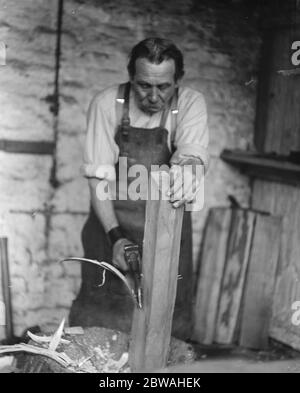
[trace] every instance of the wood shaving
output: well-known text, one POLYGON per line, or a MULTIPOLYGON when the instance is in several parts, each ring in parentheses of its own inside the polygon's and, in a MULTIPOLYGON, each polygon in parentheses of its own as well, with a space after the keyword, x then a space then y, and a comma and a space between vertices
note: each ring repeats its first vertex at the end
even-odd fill
POLYGON ((61 339, 63 332, 65 322, 65 318, 64 317, 58 328, 56 332, 54 333, 52 338, 49 344, 49 350, 54 351, 56 350, 61 340, 61 339))
MULTIPOLYGON (((39 336, 34 334, 29 331, 27 331, 27 335, 31 338, 31 340, 39 344, 50 343, 53 338, 53 336, 39 336)), ((61 338, 60 341, 60 343, 65 344, 70 344, 71 342, 71 341, 61 338)))
POLYGON ((0 346, 0 354, 9 353, 20 352, 24 352, 45 356, 52 359, 64 367, 68 367, 70 365, 74 365, 74 362, 63 352, 57 352, 44 348, 42 348, 35 346, 27 344, 18 344, 14 345, 0 346))
POLYGON ((67 335, 84 335, 84 330, 81 326, 78 326, 74 327, 65 327, 64 329, 64 333, 67 335))

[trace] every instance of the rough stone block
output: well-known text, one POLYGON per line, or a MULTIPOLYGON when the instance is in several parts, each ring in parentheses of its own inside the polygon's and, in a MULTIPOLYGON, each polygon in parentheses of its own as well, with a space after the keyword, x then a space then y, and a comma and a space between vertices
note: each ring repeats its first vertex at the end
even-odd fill
POLYGON ((52 216, 51 223, 51 227, 49 235, 49 255, 50 259, 54 261, 58 261, 64 258, 72 256, 82 256, 83 254, 82 246, 81 241, 81 231, 84 223, 86 219, 86 216, 81 214, 76 215, 66 214, 57 214, 52 216))
POLYGON ((72 283, 73 282, 69 282, 68 278, 64 277, 59 279, 54 279, 53 277, 49 277, 45 284, 45 294, 46 304, 48 308, 66 308, 66 309, 70 308, 73 300, 74 300, 76 293, 73 292, 72 283))
POLYGON ((11 209, 32 212, 39 210, 43 210, 51 193, 51 186, 49 181, 52 163, 52 158, 49 156, 45 156, 21 154, 13 154, 0 152, 0 204, 3 210, 9 210, 11 209))
POLYGON ((83 161, 83 151, 84 135, 72 135, 60 133, 58 137, 57 144, 57 154, 56 158, 57 162, 57 178, 59 182, 63 183, 75 179, 82 177, 82 173, 80 169, 82 165, 83 161))
POLYGON ((41 214, 32 215, 28 214, 12 213, 7 215, 6 220, 6 235, 8 238, 8 243, 11 275, 20 275, 24 274, 24 278, 29 273, 27 269, 31 266, 39 266, 44 263, 47 257, 46 250, 47 244, 46 225, 47 225, 45 217, 41 214))
POLYGON ((45 282, 43 273, 42 268, 38 267, 33 267, 31 266, 24 271, 21 272, 22 276, 26 282, 26 288, 22 293, 18 290, 16 282, 18 282, 19 276, 16 276, 17 280, 15 280, 15 276, 12 276, 12 296, 13 318, 14 325, 16 328, 17 332, 21 333, 26 327, 38 324, 38 320, 34 319, 30 320, 27 319, 27 314, 33 310, 44 308, 47 301, 44 295, 44 290, 45 282))
POLYGON ((65 183, 55 190, 54 196, 51 202, 55 212, 63 213, 65 212, 84 213, 88 213, 90 204, 89 188, 88 183, 86 179, 81 177, 72 181, 65 183))
POLYGON ((1 0, 0 12, 1 30, 1 38, 7 46, 6 57, 6 65, 1 68, 0 78, 1 92, 0 96, 1 116, 0 121, 1 137, 16 139, 45 140, 53 140, 53 114, 50 112, 46 97, 53 94, 54 90, 55 71, 56 19, 57 1, 45 2, 38 0, 29 0, 25 2, 14 0, 9 2, 1 0))

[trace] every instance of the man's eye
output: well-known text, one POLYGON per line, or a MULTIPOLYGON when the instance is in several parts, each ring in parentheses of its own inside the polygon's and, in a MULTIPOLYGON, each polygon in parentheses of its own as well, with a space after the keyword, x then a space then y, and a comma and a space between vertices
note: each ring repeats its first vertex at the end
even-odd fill
POLYGON ((158 89, 162 91, 168 89, 169 87, 169 85, 165 84, 163 85, 159 85, 158 87, 160 88, 158 89))
POLYGON ((145 84, 139 84, 139 86, 143 89, 148 89, 149 87, 149 85, 145 84))

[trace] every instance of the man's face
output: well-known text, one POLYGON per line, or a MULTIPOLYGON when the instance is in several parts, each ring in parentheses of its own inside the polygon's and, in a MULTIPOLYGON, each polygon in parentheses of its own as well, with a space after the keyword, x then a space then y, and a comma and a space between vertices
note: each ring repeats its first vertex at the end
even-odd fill
POLYGON ((174 79, 175 71, 175 64, 173 59, 165 60, 159 64, 154 64, 143 58, 137 58, 135 65, 136 73, 131 81, 137 103, 140 109, 147 113, 152 114, 163 110, 166 105, 173 95, 177 86, 177 85, 174 79))

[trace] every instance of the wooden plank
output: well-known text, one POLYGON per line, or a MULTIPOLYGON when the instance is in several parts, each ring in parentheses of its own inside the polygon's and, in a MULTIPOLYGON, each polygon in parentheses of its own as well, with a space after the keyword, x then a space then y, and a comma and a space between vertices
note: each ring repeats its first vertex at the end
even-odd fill
POLYGON ((300 151, 300 145, 299 128, 300 126, 300 113, 299 109, 300 101, 300 80, 297 73, 285 73, 284 71, 297 70, 297 66, 292 64, 291 59, 292 53, 291 46, 293 42, 299 40, 300 27, 291 25, 284 29, 274 29, 266 31, 263 46, 258 91, 255 142, 258 151, 265 153, 276 153, 284 155, 288 155, 291 151, 300 151))
POLYGON ((245 210, 234 209, 232 215, 232 220, 226 258, 226 263, 220 296, 220 303, 218 311, 215 342, 227 344, 233 343, 235 337, 235 333, 238 326, 238 320, 240 309, 246 273, 249 257, 255 218, 255 214, 245 210))
POLYGON ((241 321, 241 328, 240 345, 250 348, 259 349, 268 348, 269 327, 272 314, 272 306, 274 291, 276 271, 279 257, 281 229, 281 220, 277 217, 262 215, 257 215, 253 241, 247 276, 241 321))
POLYGON ((3 296, 3 301, 5 305, 5 327, 6 337, 5 337, 8 342, 11 342, 14 336, 13 322, 12 305, 10 287, 10 278, 8 258, 8 239, 4 237, 0 237, 0 256, 1 280, 1 284, 3 296))
POLYGON ((167 361, 176 293, 181 233, 182 221, 184 208, 174 209, 168 200, 161 200, 161 193, 159 200, 147 200, 143 256, 143 310, 135 308, 132 327, 130 350, 130 363, 133 371, 150 370, 165 366, 167 361))
POLYGON ((283 60, 277 65, 276 61, 276 80, 274 84, 274 89, 269 93, 274 95, 273 106, 269 109, 273 111, 270 113, 269 122, 270 131, 266 142, 268 146, 272 146, 273 139, 272 129, 277 128, 280 138, 276 147, 281 154, 288 154, 292 151, 300 151, 300 144, 298 144, 298 139, 300 123, 300 113, 299 109, 300 103, 300 79, 298 74, 286 76, 278 71, 283 70, 295 70, 299 68, 292 64, 291 59, 291 46, 293 42, 299 40, 300 31, 300 27, 288 27, 276 40, 276 50, 275 57, 277 61, 281 58, 283 60))
MULTIPOLYGON (((2 253, 0 248, 0 250, 0 296, 0 340, 1 340, 5 339, 6 335, 5 327, 6 325, 6 312, 4 298, 4 294, 2 282, 3 282, 2 265, 2 253)), ((0 246, 1 244, 1 237, 0 239, 0 246)))
POLYGON ((197 287, 195 304, 194 309, 194 315, 193 340, 201 343, 208 344, 212 343, 214 338, 219 297, 225 262, 230 223, 231 221, 231 209, 225 208, 212 208, 209 213, 203 240, 203 249, 201 253, 200 269, 197 287))
POLYGON ((253 195, 253 208, 260 207, 274 215, 282 216, 281 248, 278 266, 272 310, 272 318, 270 326, 270 336, 283 343, 289 345, 295 349, 300 350, 300 331, 299 326, 294 325, 291 320, 293 313, 292 304, 300 299, 300 203, 300 187, 294 187, 277 183, 265 182, 257 180, 254 184, 253 195))
POLYGON ((255 126, 254 143, 257 150, 261 153, 265 153, 265 146, 266 136, 267 132, 266 127, 268 112, 268 108, 265 104, 269 99, 270 80, 269 71, 272 65, 272 56, 273 44, 272 46, 273 38, 273 32, 266 31, 263 38, 259 68, 258 83, 257 87, 256 110, 255 126))

